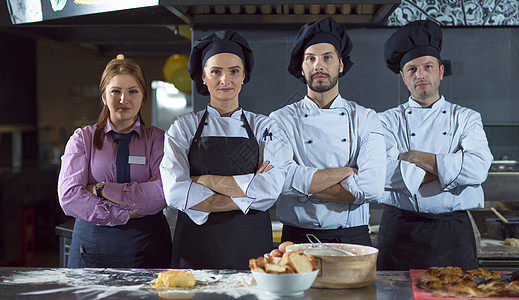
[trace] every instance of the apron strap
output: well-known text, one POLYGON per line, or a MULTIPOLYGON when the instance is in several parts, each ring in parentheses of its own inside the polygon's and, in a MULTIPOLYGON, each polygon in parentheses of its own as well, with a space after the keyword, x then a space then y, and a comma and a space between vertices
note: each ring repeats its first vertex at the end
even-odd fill
POLYGON ((200 138, 202 130, 205 125, 205 121, 208 113, 207 108, 203 115, 201 119, 197 128, 197 130, 193 139, 193 142, 196 143, 197 143, 200 138))
POLYGON ((246 130, 249 138, 250 139, 255 139, 254 133, 252 131, 243 111, 242 110, 241 119, 244 124, 243 123, 243 128, 244 126, 246 130))

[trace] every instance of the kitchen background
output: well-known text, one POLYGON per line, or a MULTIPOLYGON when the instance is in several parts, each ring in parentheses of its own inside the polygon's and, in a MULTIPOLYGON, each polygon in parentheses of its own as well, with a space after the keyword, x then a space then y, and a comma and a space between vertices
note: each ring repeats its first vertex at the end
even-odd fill
MULTIPOLYGON (((166 129, 173 115, 204 108, 209 98, 191 93, 185 63, 192 40, 219 29, 235 29, 248 39, 254 53, 256 62, 251 80, 240 93, 240 102, 245 109, 265 114, 303 97, 306 87, 287 73, 286 68, 293 39, 302 24, 332 14, 338 22, 347 24, 354 47, 351 56, 354 66, 339 82, 341 96, 381 112, 407 100, 408 93, 400 78, 386 68, 383 59, 383 43, 398 27, 414 20, 430 18, 442 24, 444 37, 442 55, 449 72, 439 88, 449 101, 475 109, 481 113, 494 159, 519 159, 519 44, 519 4, 516 0, 474 1, 346 1, 276 1, 276 5, 261 0, 225 1, 153 1, 84 1, 48 0, 22 1, 8 0, 0 5, 0 266, 18 266, 27 265, 50 266, 58 264, 59 239, 54 228, 69 219, 62 212, 57 201, 56 186, 60 160, 65 144, 75 128, 95 123, 102 104, 97 89, 99 78, 107 62, 120 53, 137 60, 143 68, 152 89, 152 101, 143 107, 143 115, 146 122, 166 129), (167 80, 173 81, 181 92, 167 85, 167 80)), ((503 196, 503 185, 486 183, 485 194, 488 201, 502 200, 515 192, 507 185, 503 196)), ((378 213, 375 206, 373 213, 375 225, 378 213)))

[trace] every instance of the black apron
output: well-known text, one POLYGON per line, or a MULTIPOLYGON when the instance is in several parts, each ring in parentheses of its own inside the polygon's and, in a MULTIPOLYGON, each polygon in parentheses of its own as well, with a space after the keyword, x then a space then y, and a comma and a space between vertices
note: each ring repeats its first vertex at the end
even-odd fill
POLYGON ((377 270, 395 270, 426 269, 430 267, 458 266, 464 269, 474 269, 478 268, 476 244, 473 229, 467 211, 457 211, 450 213, 435 214, 421 213, 403 210, 393 206, 385 205, 380 224, 377 244, 379 251, 377 266, 377 270))
POLYGON ((124 225, 111 227, 107 226, 98 226, 86 221, 76 219, 73 232, 67 267, 76 268, 92 267, 99 268, 169 268, 171 263, 171 238, 169 226, 163 212, 152 215, 131 219, 124 225))
POLYGON ((342 243, 355 244, 369 246, 373 246, 369 233, 369 229, 367 225, 364 225, 346 228, 330 229, 318 230, 320 229, 309 229, 296 227, 288 225, 283 225, 281 242, 288 241, 296 243, 310 243, 306 235, 308 234, 312 234, 318 238, 323 243, 342 243))
MULTIPOLYGON (((243 270, 248 269, 248 262, 250 258, 255 258, 271 251, 273 247, 271 222, 269 213, 250 209, 246 215, 240 210, 235 211, 210 213, 207 221, 201 225, 196 224, 183 212, 179 211, 175 231, 173 245, 173 267, 188 269, 230 269, 243 270)), ((241 117, 243 124, 247 131, 249 138, 227 137, 200 137, 207 117, 206 110, 199 124, 195 135, 191 144, 188 156, 191 176, 198 176, 206 174, 228 176, 254 173, 258 170, 259 147, 252 131, 243 113, 241 117)))

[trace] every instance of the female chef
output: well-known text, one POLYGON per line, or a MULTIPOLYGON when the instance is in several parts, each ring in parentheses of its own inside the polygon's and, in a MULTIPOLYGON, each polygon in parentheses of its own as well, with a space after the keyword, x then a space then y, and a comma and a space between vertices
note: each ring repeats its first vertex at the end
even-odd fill
POLYGON ((220 31, 207 35, 194 43, 188 67, 191 78, 195 81, 198 94, 210 95, 210 101, 205 110, 176 117, 166 133, 164 158, 160 166, 167 204, 178 209, 179 213, 173 240, 173 267, 201 269, 248 269, 248 259, 263 255, 273 249, 270 215, 267 210, 273 205, 282 189, 285 175, 283 165, 288 160, 289 151, 283 149, 287 143, 279 135, 275 122, 268 117, 243 110, 240 106, 238 97, 243 84, 249 81, 253 65, 253 54, 246 40, 235 31, 220 31))
POLYGON ((142 69, 131 59, 113 59, 107 65, 101 77, 100 90, 104 106, 95 125, 77 129, 67 143, 59 176, 58 187, 59 200, 65 214, 76 217, 67 267, 168 268, 171 262, 171 237, 168 224, 162 212, 166 204, 163 193, 159 167, 163 154, 164 132, 158 128, 145 126, 140 115, 140 108, 147 100, 147 86, 142 69))

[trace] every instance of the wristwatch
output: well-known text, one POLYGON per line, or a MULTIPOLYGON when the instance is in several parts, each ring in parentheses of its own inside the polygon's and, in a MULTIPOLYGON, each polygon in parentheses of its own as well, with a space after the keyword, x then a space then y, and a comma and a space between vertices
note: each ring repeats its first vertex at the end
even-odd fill
POLYGON ((98 182, 100 183, 96 183, 95 187, 96 193, 97 196, 101 198, 104 198, 102 194, 102 190, 105 184, 105 182, 98 182))

